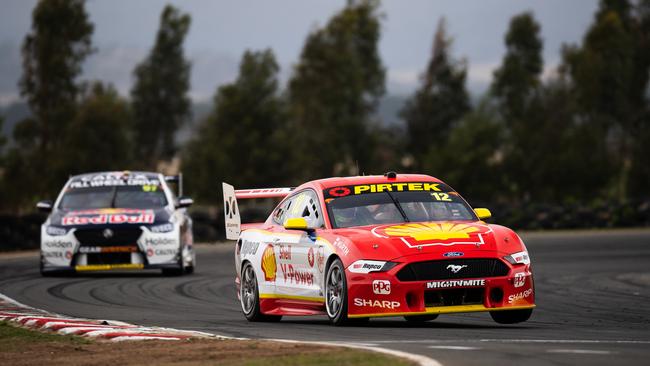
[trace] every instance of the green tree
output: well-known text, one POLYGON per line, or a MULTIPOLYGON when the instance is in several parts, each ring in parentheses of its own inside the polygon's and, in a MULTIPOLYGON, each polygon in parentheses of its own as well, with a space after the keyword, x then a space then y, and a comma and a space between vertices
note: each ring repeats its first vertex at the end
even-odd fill
POLYGON ((531 13, 524 13, 512 18, 508 31, 505 37, 506 53, 501 66, 494 73, 494 80, 492 86, 492 92, 499 101, 500 107, 510 126, 517 123, 522 123, 521 119, 525 118, 525 112, 530 101, 536 93, 540 85, 540 76, 543 69, 542 51, 543 43, 539 35, 540 27, 531 13))
POLYGON ((436 154, 446 142, 453 127, 470 109, 468 93, 465 88, 466 72, 465 62, 452 59, 450 52, 452 40, 446 35, 446 23, 444 18, 439 21, 433 44, 432 55, 426 71, 422 77, 422 85, 406 103, 401 115, 406 122, 408 133, 408 147, 415 160, 414 168, 418 169, 425 166, 432 166, 425 159, 436 154))
POLYGON ((219 87, 215 95, 213 111, 199 126, 196 136, 188 144, 184 155, 183 166, 190 190, 200 198, 209 202, 217 202, 221 199, 215 192, 215 188, 219 181, 226 181, 238 187, 265 187, 286 183, 286 173, 285 169, 288 158, 285 133, 286 116, 284 102, 278 97, 278 85, 277 74, 279 69, 271 49, 259 52, 245 51, 240 64, 239 74, 235 82, 219 87))
POLYGON ((19 83, 21 95, 27 100, 33 117, 20 122, 13 131, 17 147, 8 152, 6 174, 12 177, 11 187, 4 186, 11 191, 18 187, 10 196, 10 204, 17 205, 43 195, 51 195, 64 181, 67 174, 61 167, 58 160, 58 154, 63 148, 64 136, 69 123, 74 118, 76 101, 79 89, 76 79, 81 72, 81 67, 86 57, 92 52, 91 39, 93 25, 89 20, 82 0, 42 0, 35 7, 32 14, 32 28, 26 36, 22 46, 23 66, 23 74, 19 83))
POLYGON ((60 159, 65 162, 66 171, 70 174, 78 174, 91 171, 112 170, 121 170, 128 169, 132 156, 132 118, 129 103, 120 97, 111 85, 105 85, 100 82, 95 82, 86 86, 75 117, 70 124, 65 139, 66 150, 61 154, 60 159))
POLYGON ((536 139, 540 134, 539 128, 544 124, 543 117, 538 114, 542 109, 539 98, 541 87, 540 77, 543 69, 542 50, 543 44, 539 34, 540 27, 531 13, 523 13, 512 18, 505 38, 506 52, 502 64, 495 72, 491 92, 495 99, 508 133, 504 154, 508 189, 512 191, 521 198, 530 198, 531 194, 536 195, 536 187, 541 187, 545 184, 536 180, 535 176, 540 166, 549 155, 544 142, 536 139))
POLYGON ((424 160, 424 170, 438 176, 451 185, 462 191, 464 196, 471 202, 492 202, 504 196, 503 182, 503 155, 502 146, 504 138, 504 127, 499 119, 498 114, 486 99, 473 111, 466 114, 450 132, 447 140, 436 149, 430 149, 424 160))
POLYGON ((648 190, 650 184, 650 94, 648 90, 650 73, 650 0, 640 0, 632 11, 636 22, 635 26, 637 58, 636 62, 634 94, 642 96, 641 105, 638 110, 638 115, 631 129, 631 145, 630 172, 627 181, 627 191, 630 196, 647 198, 650 194, 648 190))
POLYGON ((131 91, 131 95, 135 122, 135 147, 138 158, 147 168, 154 168, 156 163, 161 159, 167 159, 173 156, 176 150, 174 135, 177 129, 189 120, 191 113, 190 106, 190 100, 187 94, 189 87, 190 63, 184 58, 183 43, 189 29, 191 20, 190 16, 182 13, 171 5, 167 5, 162 12, 160 19, 160 27, 157 34, 155 44, 146 59, 136 67, 134 74, 136 81, 131 91))
POLYGON ((296 152, 292 157, 295 178, 302 180, 357 172, 357 166, 364 171, 370 161, 373 148, 368 132, 368 120, 384 90, 384 68, 379 57, 378 42, 380 35, 380 18, 377 1, 369 0, 349 3, 342 11, 332 17, 324 28, 315 30, 308 36, 288 88, 291 124, 290 134, 292 151, 296 152))
POLYGON ((574 91, 579 103, 579 118, 593 130, 592 134, 599 134, 597 149, 603 149, 615 159, 609 174, 600 178, 611 183, 606 186, 618 199, 626 196, 636 143, 641 135, 639 128, 643 125, 648 102, 647 95, 649 58, 648 53, 647 11, 648 5, 646 1, 641 2, 635 8, 626 0, 617 1, 603 0, 596 14, 594 22, 586 33, 581 46, 567 46, 564 50, 563 72, 570 77, 574 91))

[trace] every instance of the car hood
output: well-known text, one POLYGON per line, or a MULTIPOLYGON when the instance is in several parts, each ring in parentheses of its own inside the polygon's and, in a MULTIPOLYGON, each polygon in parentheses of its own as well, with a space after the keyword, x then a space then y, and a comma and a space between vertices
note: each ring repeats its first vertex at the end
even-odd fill
POLYGON ((88 228, 105 226, 124 225, 147 225, 160 224, 169 222, 170 214, 165 208, 147 209, 107 208, 101 209, 79 210, 56 210, 50 217, 50 225, 54 225, 69 228, 88 228))
POLYGON ((443 222, 415 222, 341 229, 336 229, 336 234, 347 239, 354 250, 357 258, 384 260, 393 260, 413 256, 429 257, 427 258, 494 256, 498 253, 518 251, 520 238, 510 230, 504 227, 496 225, 489 225, 482 222, 450 221, 443 222))

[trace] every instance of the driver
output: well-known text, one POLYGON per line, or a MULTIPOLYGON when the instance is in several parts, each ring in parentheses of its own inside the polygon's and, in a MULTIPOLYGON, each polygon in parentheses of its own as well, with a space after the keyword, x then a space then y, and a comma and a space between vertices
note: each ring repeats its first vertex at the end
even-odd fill
POLYGON ((357 218, 357 207, 350 207, 352 208, 339 209, 335 209, 333 213, 334 213, 335 223, 336 221, 337 226, 342 228, 347 227, 356 226, 359 224, 357 218))

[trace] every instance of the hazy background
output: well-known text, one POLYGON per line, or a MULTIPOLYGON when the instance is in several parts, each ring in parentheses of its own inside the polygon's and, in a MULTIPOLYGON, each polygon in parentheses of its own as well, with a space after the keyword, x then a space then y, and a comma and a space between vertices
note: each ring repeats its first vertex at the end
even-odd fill
MULTIPOLYGON (((218 85, 233 81, 236 76, 240 57, 246 49, 273 49, 281 68, 281 79, 286 81, 298 57, 308 33, 316 26, 323 26, 331 16, 345 5, 345 1, 284 0, 270 1, 239 1, 205 0, 171 1, 92 0, 87 2, 86 9, 95 27, 93 42, 98 51, 87 59, 82 78, 109 81, 123 94, 127 95, 132 83, 132 71, 135 65, 144 58, 151 47, 159 24, 160 12, 168 2, 192 16, 192 24, 185 43, 186 56, 192 62, 191 97, 198 102, 210 99, 218 85)), ((381 7, 385 15, 379 49, 387 71, 387 94, 404 96, 413 92, 430 56, 433 36, 438 19, 443 16, 448 20, 448 33, 454 38, 453 53, 468 60, 467 89, 475 95, 485 91, 492 78, 492 72, 500 63, 505 50, 503 39, 511 17, 529 9, 541 25, 541 35, 544 41, 545 72, 549 72, 560 62, 560 48, 563 43, 576 43, 580 41, 598 5, 598 0, 468 0, 464 1, 446 0, 384 0, 381 7)), ((36 2, 32 0, 3 0, 0 15, 0 103, 6 104, 19 98, 16 85, 21 72, 20 46, 31 25, 31 12, 36 2)))

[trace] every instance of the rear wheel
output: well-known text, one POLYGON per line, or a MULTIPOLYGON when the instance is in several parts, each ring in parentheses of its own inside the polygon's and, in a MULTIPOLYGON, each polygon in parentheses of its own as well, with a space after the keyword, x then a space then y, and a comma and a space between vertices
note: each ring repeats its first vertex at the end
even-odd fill
POLYGON ((425 322, 435 320, 438 316, 438 314, 429 314, 425 315, 418 315, 406 316, 404 317, 406 321, 411 322, 425 322))
POLYGON ((343 325, 349 323, 347 300, 347 283, 343 265, 341 261, 337 257, 328 268, 326 276, 325 290, 326 296, 326 311, 330 322, 334 325, 343 325))
POLYGON ((250 263, 246 263, 242 271, 241 278, 240 295, 242 310, 247 320, 254 322, 257 321, 261 321, 272 322, 281 320, 282 316, 270 315, 262 314, 260 309, 259 296, 259 290, 255 272, 252 265, 250 263))
POLYGON ((533 309, 525 309, 521 310, 515 310, 497 311, 489 312, 494 321, 500 324, 513 324, 523 322, 529 319, 532 314, 533 309))

